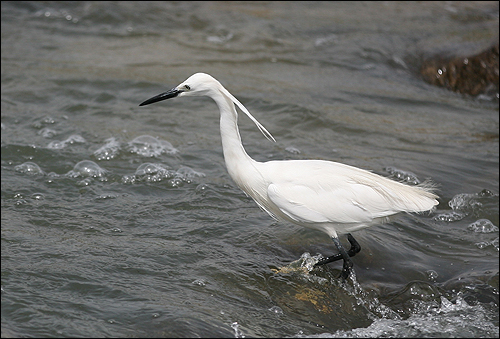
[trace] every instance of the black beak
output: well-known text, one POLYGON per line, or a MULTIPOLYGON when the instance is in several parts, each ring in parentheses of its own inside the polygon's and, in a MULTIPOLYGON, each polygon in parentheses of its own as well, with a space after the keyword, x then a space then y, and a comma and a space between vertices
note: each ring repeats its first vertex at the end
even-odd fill
POLYGON ((173 88, 173 89, 155 96, 141 103, 139 106, 142 106, 157 102, 171 98, 178 96, 182 91, 175 88, 173 88))

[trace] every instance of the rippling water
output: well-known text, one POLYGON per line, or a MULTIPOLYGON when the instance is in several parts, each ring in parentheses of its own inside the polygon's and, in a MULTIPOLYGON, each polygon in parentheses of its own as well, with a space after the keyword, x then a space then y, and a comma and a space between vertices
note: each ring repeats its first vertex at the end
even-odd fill
POLYGON ((499 188, 498 97, 467 97, 425 84, 416 73, 420 60, 434 53, 475 53, 498 39, 498 2, 462 3, 249 2, 2 2, 1 198, 2 218, 2 337, 150 337, 155 336, 178 337, 498 337, 498 308, 499 188), (310 271, 306 268, 316 256, 334 254, 334 246, 325 234, 272 220, 234 185, 225 169, 219 135, 217 106, 209 99, 179 99, 140 108, 137 104, 179 83, 197 71, 212 74, 249 109, 276 138, 278 143, 269 143, 246 117, 239 119, 242 138, 249 155, 260 161, 275 159, 327 159, 350 164, 414 184, 429 179, 439 186, 440 204, 431 214, 401 216, 389 223, 356 232, 362 251, 354 258, 355 278, 341 283, 339 262, 310 271))

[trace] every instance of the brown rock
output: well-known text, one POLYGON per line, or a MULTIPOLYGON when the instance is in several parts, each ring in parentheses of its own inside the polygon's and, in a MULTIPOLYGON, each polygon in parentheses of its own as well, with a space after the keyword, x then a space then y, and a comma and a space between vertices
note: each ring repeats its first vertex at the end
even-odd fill
POLYGON ((463 94, 476 95, 495 92, 496 97, 498 98, 499 84, 499 45, 497 44, 476 55, 469 57, 454 58, 447 60, 437 57, 424 61, 420 71, 425 81, 438 86, 444 87, 463 94))

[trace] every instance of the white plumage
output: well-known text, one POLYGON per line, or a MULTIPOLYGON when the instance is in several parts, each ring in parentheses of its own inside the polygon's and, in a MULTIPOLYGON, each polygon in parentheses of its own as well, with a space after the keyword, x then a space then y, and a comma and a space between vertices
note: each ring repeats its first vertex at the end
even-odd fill
MULTIPOLYGON (((410 186, 358 168, 335 162, 319 160, 293 160, 258 162, 249 157, 243 148, 237 124, 237 113, 235 104, 253 121, 267 138, 274 141, 272 136, 250 113, 246 108, 223 87, 218 81, 208 74, 196 73, 178 86, 168 91, 143 102, 141 106, 178 96, 207 96, 212 98, 220 109, 220 127, 224 156, 228 172, 237 185, 263 209, 276 219, 288 221, 302 226, 320 230, 327 233, 333 240, 341 254, 324 263, 344 258, 343 278, 347 278, 352 263, 347 253, 338 240, 338 235, 346 233, 384 221, 387 217, 402 212, 421 212, 430 210, 438 204, 437 197, 428 186, 410 186)), ((360 247, 349 233, 349 242, 358 248, 349 250, 351 257, 359 251, 360 247)))

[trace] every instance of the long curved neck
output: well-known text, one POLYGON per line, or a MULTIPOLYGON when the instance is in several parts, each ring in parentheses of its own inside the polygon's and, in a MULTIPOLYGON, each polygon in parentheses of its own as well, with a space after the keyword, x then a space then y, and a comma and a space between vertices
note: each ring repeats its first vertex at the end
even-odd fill
POLYGON ((219 95, 214 96, 213 98, 220 110, 220 129, 224 156, 227 169, 230 175, 233 179, 240 187, 244 182, 242 176, 249 173, 249 168, 253 168, 252 164, 256 162, 248 156, 242 144, 237 123, 237 113, 233 102, 222 93, 218 92, 219 95))

